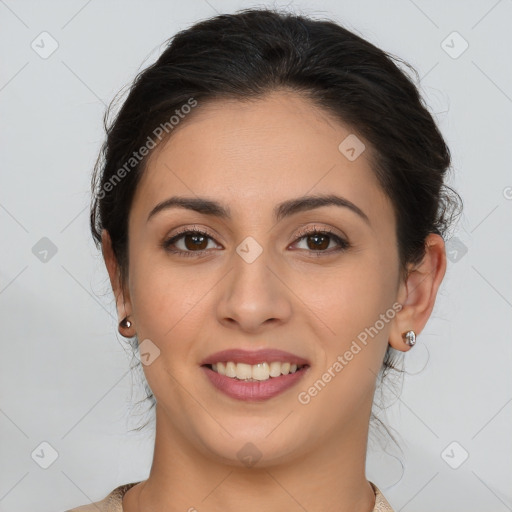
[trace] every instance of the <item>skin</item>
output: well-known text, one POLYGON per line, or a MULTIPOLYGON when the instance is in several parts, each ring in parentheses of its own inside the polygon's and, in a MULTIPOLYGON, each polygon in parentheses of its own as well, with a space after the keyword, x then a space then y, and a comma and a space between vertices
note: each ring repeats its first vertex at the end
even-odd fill
MULTIPOLYGON (((338 149, 340 142, 353 131, 292 91, 279 91, 249 102, 219 100, 199 106, 151 156, 135 195, 129 218, 129 278, 122 283, 107 231, 103 232, 103 253, 117 302, 119 319, 128 315, 133 325, 122 334, 150 340, 161 352, 143 371, 157 400, 155 452, 149 478, 128 491, 123 500, 124 512, 148 510, 186 511, 192 508, 202 511, 325 511, 370 512, 376 499, 365 475, 366 446, 373 393, 388 343, 397 350, 409 351, 401 335, 412 328, 419 335, 429 318, 446 269, 444 239, 432 233, 426 240, 426 256, 404 282, 399 279, 396 224, 391 202, 379 186, 371 167, 371 147, 366 142, 366 150, 351 162, 338 149), (240 347, 248 349, 279 348, 309 359, 311 368, 298 385, 269 400, 257 403, 234 400, 214 389, 198 366, 206 356, 219 350, 240 347), (306 406, 298 402, 297 394, 311 387, 364 330, 376 322, 396 302, 403 307, 306 406), (370 225, 348 208, 329 206, 301 212, 276 223, 271 211, 281 201, 307 195, 335 193, 348 199, 367 214, 370 225), (153 206, 172 196, 205 196, 231 208, 232 219, 222 219, 179 208, 164 210, 146 221, 153 206), (198 227, 210 233, 205 256, 179 257, 158 245, 176 233, 178 227, 198 227), (339 244, 328 237, 318 257, 312 237, 298 239, 300 227, 330 228, 352 245, 342 252, 332 252, 339 244), (235 250, 246 236, 254 237, 264 252, 249 265, 235 250), (252 467, 245 466, 236 454, 249 441, 261 452, 261 459, 252 467)), ((193 244, 182 238, 174 247, 193 253, 193 244)))

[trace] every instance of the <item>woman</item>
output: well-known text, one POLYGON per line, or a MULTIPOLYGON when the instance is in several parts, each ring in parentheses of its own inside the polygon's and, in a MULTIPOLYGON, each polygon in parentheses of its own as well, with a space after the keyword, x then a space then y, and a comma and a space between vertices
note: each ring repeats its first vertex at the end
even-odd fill
POLYGON ((156 433, 153 463, 148 479, 118 487, 102 501, 72 510, 174 511, 287 510, 368 512, 393 510, 376 485, 365 478, 365 458, 372 403, 379 376, 393 365, 392 353, 410 351, 429 318, 447 266, 443 237, 452 219, 457 196, 444 182, 451 154, 412 82, 386 53, 335 23, 267 10, 248 10, 209 19, 177 34, 155 64, 140 73, 111 127, 93 178, 92 233, 102 250, 119 311, 119 332, 137 346, 156 409, 156 433))

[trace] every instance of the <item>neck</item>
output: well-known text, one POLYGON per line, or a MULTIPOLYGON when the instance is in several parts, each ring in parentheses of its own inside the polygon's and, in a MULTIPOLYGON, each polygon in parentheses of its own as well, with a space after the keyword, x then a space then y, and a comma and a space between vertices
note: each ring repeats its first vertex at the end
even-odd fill
POLYGON ((317 512, 328 510, 339 512, 371 512, 374 506, 375 495, 365 475, 365 467, 369 414, 347 425, 345 431, 333 436, 334 442, 326 443, 322 439, 306 455, 279 463, 267 462, 265 466, 242 467, 209 457, 197 449, 174 428, 168 416, 157 405, 155 449, 150 475, 143 485, 128 492, 123 502, 124 511, 160 510, 168 512, 177 512, 202 510, 232 512, 243 509, 247 512, 264 511, 268 512, 297 511, 317 512))

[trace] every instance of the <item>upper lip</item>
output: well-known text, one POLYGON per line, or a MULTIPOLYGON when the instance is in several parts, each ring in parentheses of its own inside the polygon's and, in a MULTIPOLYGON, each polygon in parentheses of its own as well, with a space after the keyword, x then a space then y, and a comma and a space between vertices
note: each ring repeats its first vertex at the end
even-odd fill
POLYGON ((210 364, 214 364, 220 362, 227 362, 231 361, 237 363, 243 363, 253 365, 263 362, 288 362, 292 364, 303 365, 309 365, 309 361, 301 357, 291 353, 276 349, 265 349, 253 351, 241 349, 228 349, 211 354, 200 363, 202 366, 210 364))

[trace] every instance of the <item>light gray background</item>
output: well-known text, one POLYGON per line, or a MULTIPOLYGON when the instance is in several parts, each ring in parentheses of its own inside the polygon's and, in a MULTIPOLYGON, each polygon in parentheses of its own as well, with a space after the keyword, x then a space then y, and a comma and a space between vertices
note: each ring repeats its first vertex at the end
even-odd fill
MULTIPOLYGON (((1 153, 0 223, 1 227, 0 305, 2 340, 0 363, 0 511, 55 512, 102 498, 117 485, 146 478, 151 464, 152 433, 128 434, 144 417, 131 418, 130 400, 140 398, 139 384, 129 371, 130 359, 122 338, 117 335, 117 320, 104 266, 88 232, 89 177, 103 137, 102 118, 106 104, 138 71, 155 60, 168 36, 202 18, 260 4, 242 1, 30 1, 0 0, 0 91, 1 153), (45 236, 57 247, 57 253, 43 262, 33 253, 33 247, 45 236), (45 30, 58 42, 58 49, 45 60, 31 48, 32 42, 51 49, 49 36, 38 36, 45 30), (48 442, 59 456, 46 470, 36 463, 49 462, 52 451, 41 442, 48 442)), ((511 162, 512 108, 512 0, 450 1, 401 0, 325 1, 275 2, 308 14, 332 17, 382 48, 408 60, 420 72, 422 91, 453 153, 453 184, 465 200, 465 211, 449 248, 450 262, 431 320, 418 338, 418 345, 406 355, 403 392, 388 410, 387 421, 398 433, 403 455, 371 443, 367 472, 397 511, 512 511, 512 345, 510 340, 512 297, 512 181, 511 162), (455 58, 465 44, 453 31, 457 31, 470 46, 455 58)))

